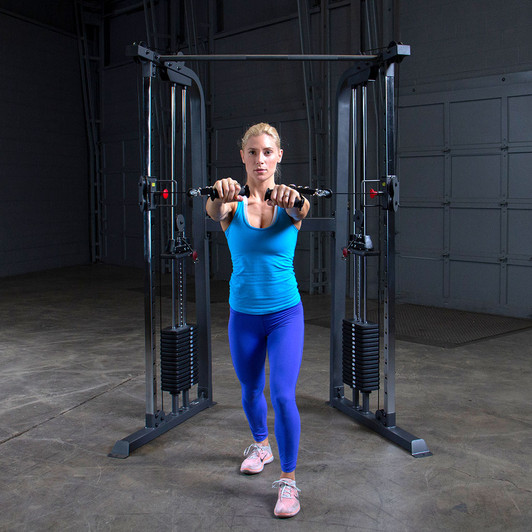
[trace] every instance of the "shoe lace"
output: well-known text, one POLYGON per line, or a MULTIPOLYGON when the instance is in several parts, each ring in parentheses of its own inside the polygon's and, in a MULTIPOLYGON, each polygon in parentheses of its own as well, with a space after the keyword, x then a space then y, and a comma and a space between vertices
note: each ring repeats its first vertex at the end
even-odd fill
POLYGON ((261 446, 257 443, 253 443, 245 449, 244 453, 244 457, 249 455, 253 456, 255 454, 259 454, 261 450, 261 446))
POLYGON ((280 493, 279 498, 291 498, 297 494, 291 492, 295 489, 297 493, 302 491, 296 486, 295 482, 292 484, 283 479, 281 479, 276 481, 272 483, 272 488, 279 488, 281 489, 280 493))

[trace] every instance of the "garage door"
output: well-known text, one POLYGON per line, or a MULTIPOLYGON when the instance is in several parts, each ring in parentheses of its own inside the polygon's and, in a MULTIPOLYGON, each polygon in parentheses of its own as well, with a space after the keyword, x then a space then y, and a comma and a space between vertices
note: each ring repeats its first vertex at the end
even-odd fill
POLYGON ((521 73, 514 76, 503 76, 464 81, 445 91, 428 85, 421 93, 418 89, 404 89, 399 99, 399 172, 401 183, 401 207, 399 211, 397 242, 398 297, 401 301, 525 317, 532 315, 532 84, 530 75, 521 73))

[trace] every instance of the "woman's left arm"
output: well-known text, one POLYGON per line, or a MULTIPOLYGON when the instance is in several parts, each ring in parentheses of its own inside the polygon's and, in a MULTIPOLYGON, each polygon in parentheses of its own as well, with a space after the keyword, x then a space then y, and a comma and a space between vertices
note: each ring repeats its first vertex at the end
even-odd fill
POLYGON ((270 205, 277 205, 282 208, 284 208, 290 217, 297 222, 299 222, 307 216, 310 208, 310 204, 308 200, 301 195, 295 190, 285 185, 277 185, 271 190, 270 199, 270 205), (299 208, 294 206, 296 201, 303 199, 303 205, 299 208))
POLYGON ((299 196, 299 193, 295 192, 298 194, 297 200, 301 199, 303 202, 302 208, 295 207, 287 208, 286 211, 289 216, 296 221, 301 221, 306 217, 308 213, 310 208, 310 204, 308 200, 303 196, 299 196))

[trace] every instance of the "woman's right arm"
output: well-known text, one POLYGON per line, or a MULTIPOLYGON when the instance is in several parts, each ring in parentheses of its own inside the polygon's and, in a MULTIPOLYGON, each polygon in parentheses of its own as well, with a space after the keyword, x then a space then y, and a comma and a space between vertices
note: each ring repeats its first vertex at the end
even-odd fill
POLYGON ((240 190, 240 186, 238 182, 230 178, 225 178, 219 180, 214 183, 213 188, 217 190, 218 194, 218 198, 212 200, 209 198, 206 204, 206 211, 209 217, 215 221, 219 221, 220 222, 224 220, 230 221, 235 210, 235 206, 234 202, 242 201, 243 197, 239 195, 240 190))

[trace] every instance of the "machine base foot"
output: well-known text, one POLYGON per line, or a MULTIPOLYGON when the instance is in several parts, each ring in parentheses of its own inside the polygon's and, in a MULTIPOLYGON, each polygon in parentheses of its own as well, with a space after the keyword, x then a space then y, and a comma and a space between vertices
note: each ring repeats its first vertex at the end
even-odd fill
POLYGON ((119 458, 123 459, 129 457, 129 441, 125 440, 118 440, 115 444, 112 450, 108 455, 108 457, 119 458))
POLYGON ((346 414, 362 424, 410 452, 413 457, 418 458, 432 456, 424 440, 413 435, 396 426, 386 426, 382 421, 381 416, 377 416, 370 412, 363 412, 355 407, 352 401, 347 400, 345 397, 332 399, 330 405, 346 414))
POLYGON ((172 413, 168 414, 160 411, 156 417, 156 423, 154 427, 146 427, 137 431, 123 439, 116 442, 108 457, 124 459, 128 457, 131 452, 149 442, 187 420, 203 410, 216 404, 209 399, 200 399, 193 402, 186 410, 182 410, 176 414, 172 413))

